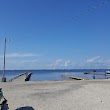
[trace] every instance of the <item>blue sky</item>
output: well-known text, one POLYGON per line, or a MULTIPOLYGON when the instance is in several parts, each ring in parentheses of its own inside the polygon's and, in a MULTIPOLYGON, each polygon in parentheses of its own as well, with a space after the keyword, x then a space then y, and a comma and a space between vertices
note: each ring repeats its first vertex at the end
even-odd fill
POLYGON ((6 69, 64 69, 68 69, 97 68, 97 69, 102 68, 110 68, 110 10, 110 0, 0 0, 0 69, 4 68, 3 67, 3 59, 4 39, 4 35, 7 39, 6 63, 6 69), (10 42, 7 40, 10 39, 10 42))

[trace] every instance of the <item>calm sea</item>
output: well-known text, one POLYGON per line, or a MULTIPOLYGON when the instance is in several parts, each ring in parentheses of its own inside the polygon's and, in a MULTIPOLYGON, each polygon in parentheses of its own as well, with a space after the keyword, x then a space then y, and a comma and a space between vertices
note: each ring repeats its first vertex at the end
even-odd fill
MULTIPOLYGON (((61 76, 64 75, 72 75, 76 77, 87 78, 92 79, 94 75, 93 69, 75 69, 71 70, 5 70, 5 76, 7 79, 8 82, 9 80, 17 75, 21 74, 25 72, 31 72, 33 73, 30 80, 33 81, 37 81, 52 80, 70 80, 61 76), (85 75, 84 72, 88 72, 92 74, 85 75)), ((107 69, 98 69, 97 71, 96 69, 96 74, 104 74, 107 69)), ((96 80, 97 79, 101 79, 106 77, 103 75, 95 75, 96 80)), ((2 71, 0 71, 0 81, 2 77, 2 71)))

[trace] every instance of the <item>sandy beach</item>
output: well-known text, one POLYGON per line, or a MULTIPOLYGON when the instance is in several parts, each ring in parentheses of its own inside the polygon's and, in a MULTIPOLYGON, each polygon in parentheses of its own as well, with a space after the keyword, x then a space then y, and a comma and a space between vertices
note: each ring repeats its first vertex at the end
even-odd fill
POLYGON ((37 81, 21 82, 12 82, 0 83, 0 87, 2 87, 5 98, 8 100, 9 108, 9 110, 106 110, 110 110, 110 86, 110 80, 92 80, 76 81, 72 80, 70 81, 37 81))

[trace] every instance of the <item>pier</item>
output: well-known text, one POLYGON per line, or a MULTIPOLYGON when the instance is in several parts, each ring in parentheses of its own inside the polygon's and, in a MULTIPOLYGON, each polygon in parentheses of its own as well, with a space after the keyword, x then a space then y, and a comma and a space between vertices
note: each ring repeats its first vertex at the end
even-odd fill
POLYGON ((10 79, 9 82, 18 82, 19 81, 20 82, 29 81, 32 74, 31 72, 27 72, 20 74, 10 79))

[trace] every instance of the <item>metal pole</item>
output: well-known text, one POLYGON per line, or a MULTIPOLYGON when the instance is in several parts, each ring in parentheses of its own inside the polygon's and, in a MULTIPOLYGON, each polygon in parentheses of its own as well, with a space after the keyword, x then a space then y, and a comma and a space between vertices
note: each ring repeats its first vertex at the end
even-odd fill
POLYGON ((3 73, 2 82, 6 82, 5 73, 5 60, 6 48, 6 39, 5 37, 4 49, 4 62, 3 69, 3 73))

